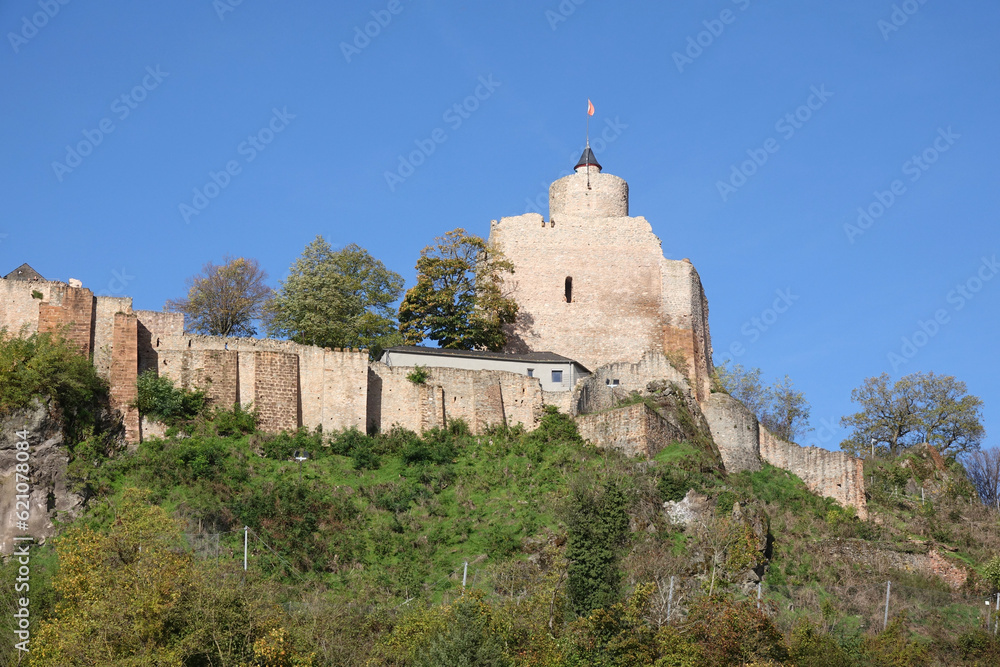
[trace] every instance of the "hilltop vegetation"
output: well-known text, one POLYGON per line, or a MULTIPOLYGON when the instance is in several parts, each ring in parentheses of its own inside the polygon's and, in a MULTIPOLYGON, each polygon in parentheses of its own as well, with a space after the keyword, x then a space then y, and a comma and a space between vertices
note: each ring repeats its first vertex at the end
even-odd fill
MULTIPOLYGON (((460 420, 420 436, 401 429, 371 436, 359 432, 262 434, 252 412, 205 407, 201 397, 147 379, 139 398, 147 410, 173 423, 165 439, 149 439, 132 452, 121 451, 98 429, 72 445, 70 469, 76 484, 90 499, 86 514, 32 555, 32 665, 548 665, 995 665, 1000 646, 982 627, 982 600, 996 589, 999 567, 985 567, 1000 550, 996 512, 980 505, 960 465, 917 450, 867 463, 870 520, 809 492, 798 477, 769 466, 756 473, 725 474, 703 442, 674 442, 650 462, 595 449, 580 440, 573 421, 550 407, 535 432, 504 428, 474 436, 460 420), (934 549, 945 564, 981 570, 956 589, 918 564, 934 549), (690 520, 682 522, 664 511, 664 502, 690 508, 690 520), (886 579, 894 582, 888 627, 882 628, 886 579), (247 572, 243 570, 244 525, 249 548, 247 572)), ((8 560, 0 577, 5 605, 12 599, 16 563, 8 560)), ((17 664, 11 646, 2 646, 0 663, 17 664)), ((12 617, 3 609, 6 633, 12 617)))

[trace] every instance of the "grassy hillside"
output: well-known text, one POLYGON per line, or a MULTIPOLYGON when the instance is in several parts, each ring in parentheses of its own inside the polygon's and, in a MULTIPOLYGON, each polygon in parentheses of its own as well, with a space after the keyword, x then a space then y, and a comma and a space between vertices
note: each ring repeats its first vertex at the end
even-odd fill
MULTIPOLYGON (((262 434, 245 411, 202 410, 198 417, 178 416, 167 438, 144 441, 135 452, 120 451, 100 428, 72 444, 70 470, 78 489, 89 495, 87 513, 32 555, 32 665, 186 665, 977 665, 1000 664, 1000 648, 985 626, 984 601, 997 582, 977 575, 1000 550, 997 513, 977 503, 960 467, 920 453, 867 463, 870 520, 809 492, 799 478, 767 465, 759 472, 725 475, 702 443, 674 443, 649 462, 594 449, 581 441, 571 420, 550 408, 537 431, 501 430, 474 436, 460 420, 420 436, 400 429, 372 437, 357 432, 262 434), (681 503, 689 513, 683 522, 664 511, 664 502, 681 503), (886 581, 892 582, 887 628, 884 624, 886 581), (244 526, 248 526, 248 570, 243 572, 244 526), (292 459, 296 451, 310 453, 301 464, 292 459), (973 576, 956 581, 967 565, 973 576)), ((2 571, 4 629, 10 633, 17 563, 9 559, 2 571)), ((18 653, 4 644, 0 662, 17 665, 18 653)))

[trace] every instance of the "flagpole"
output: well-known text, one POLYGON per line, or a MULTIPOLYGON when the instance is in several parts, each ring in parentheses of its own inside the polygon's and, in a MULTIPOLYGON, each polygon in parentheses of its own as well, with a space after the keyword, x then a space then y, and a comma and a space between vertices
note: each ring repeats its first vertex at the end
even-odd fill
MULTIPOLYGON (((588 105, 586 127, 586 149, 589 150, 589 127, 590 109, 591 103, 588 98, 588 105)), ((590 182, 590 162, 588 158, 586 167, 587 169, 587 186, 588 190, 591 189, 590 182)))

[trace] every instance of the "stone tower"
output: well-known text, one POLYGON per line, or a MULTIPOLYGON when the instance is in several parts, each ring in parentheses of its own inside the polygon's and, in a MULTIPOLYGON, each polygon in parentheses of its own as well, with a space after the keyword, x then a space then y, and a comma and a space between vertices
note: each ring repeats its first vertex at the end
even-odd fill
POLYGON ((683 363, 700 402, 708 399, 712 364, 707 301, 697 272, 689 261, 664 259, 660 240, 643 217, 629 217, 628 184, 621 178, 605 173, 588 147, 577 164, 575 172, 554 182, 549 189, 549 221, 535 212, 492 222, 490 238, 514 264, 515 272, 508 284, 520 306, 519 318, 509 332, 508 352, 547 350, 572 358, 593 370, 603 365, 618 362, 636 362, 647 352, 662 352, 683 363))

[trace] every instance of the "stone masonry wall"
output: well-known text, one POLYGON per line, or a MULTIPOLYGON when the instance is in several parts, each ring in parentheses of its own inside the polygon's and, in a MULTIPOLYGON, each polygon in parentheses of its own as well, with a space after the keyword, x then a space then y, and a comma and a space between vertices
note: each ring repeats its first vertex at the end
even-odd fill
POLYGON ((810 490, 820 495, 832 498, 844 506, 854 507, 859 517, 868 518, 862 460, 850 456, 843 452, 836 452, 814 447, 804 447, 778 439, 766 429, 760 427, 760 453, 763 459, 772 465, 789 471, 801 478, 810 490))
POLYGON ((662 349, 660 303, 662 250, 649 224, 644 218, 609 218, 561 216, 546 223, 539 214, 526 214, 518 217, 504 218, 492 224, 490 240, 501 248, 516 270, 506 283, 521 308, 518 319, 511 328, 507 352, 550 351, 577 360, 590 370, 608 363, 639 360, 645 351, 662 349), (567 279, 572 279, 571 302, 566 301, 567 279))
POLYGON ((81 353, 89 358, 92 348, 94 295, 89 289, 72 287, 57 284, 52 286, 49 301, 39 304, 38 327, 39 332, 61 333, 69 343, 81 351, 81 353))
POLYGON ((571 415, 602 411, 609 409, 635 391, 644 392, 650 382, 663 380, 676 383, 685 389, 689 387, 685 376, 675 368, 663 353, 648 352, 636 363, 617 363, 598 368, 588 377, 580 381, 574 389, 571 415), (618 387, 613 386, 614 381, 618 381, 618 387))
POLYGON ((386 431, 397 425, 419 433, 434 427, 445 427, 450 420, 461 418, 466 421, 474 433, 479 433, 489 426, 507 423, 510 427, 520 422, 529 430, 535 429, 542 413, 544 402, 539 380, 514 373, 499 371, 479 371, 445 368, 427 368, 429 376, 424 384, 415 384, 405 377, 414 370, 409 367, 392 367, 376 362, 371 365, 368 419, 369 429, 386 431))
POLYGON ((267 395, 259 395, 257 378, 260 360, 258 353, 269 352, 292 355, 297 358, 298 397, 293 416, 297 421, 294 427, 301 425, 311 429, 321 426, 326 433, 348 428, 365 429, 368 398, 368 352, 356 350, 327 349, 286 341, 189 335, 175 336, 166 334, 150 338, 151 347, 147 348, 148 362, 187 388, 204 387, 205 378, 211 378, 212 384, 209 395, 227 405, 237 402, 248 408, 252 405, 261 407, 259 401, 267 395))
POLYGON ((760 429, 757 417, 739 401, 724 393, 713 393, 702 407, 712 435, 721 455, 727 473, 738 473, 746 470, 759 471, 762 467, 761 460, 760 429))
POLYGON ((28 335, 38 331, 39 313, 39 303, 51 301, 52 288, 63 284, 48 282, 8 280, 0 278, 0 326, 7 328, 9 334, 18 335, 23 328, 28 335), (39 293, 42 298, 33 298, 32 293, 39 293))
POLYGON ((663 349, 668 352, 674 351, 682 354, 688 365, 688 373, 700 403, 709 398, 713 367, 711 342, 708 321, 708 304, 700 278, 693 265, 687 260, 680 261, 663 259, 661 263, 662 294, 663 349))
POLYGON ((619 449, 629 455, 652 457, 672 442, 683 440, 683 434, 679 429, 665 420, 654 410, 643 403, 639 403, 599 413, 579 416, 576 420, 581 436, 587 441, 599 447, 619 449))
POLYGON ((95 298, 93 339, 94 343, 93 356, 93 363, 99 376, 106 379, 110 378, 112 359, 112 352, 116 313, 132 314, 132 301, 130 297, 111 297, 99 296, 95 298))
POLYGON ((299 378, 298 355, 271 351, 257 351, 255 355, 255 386, 254 403, 260 416, 260 425, 263 430, 270 432, 296 429, 300 423, 299 410, 299 378))
POLYGON ((184 314, 176 313, 142 310, 135 311, 138 321, 139 372, 157 368, 156 350, 160 347, 160 341, 162 337, 183 335, 184 329, 184 314))
POLYGON ((112 407, 120 411, 123 417, 128 442, 133 443, 140 441, 138 410, 129 406, 136 398, 136 384, 138 364, 137 345, 137 320, 134 314, 115 313, 113 317, 113 328, 110 365, 109 370, 110 396, 112 407))

